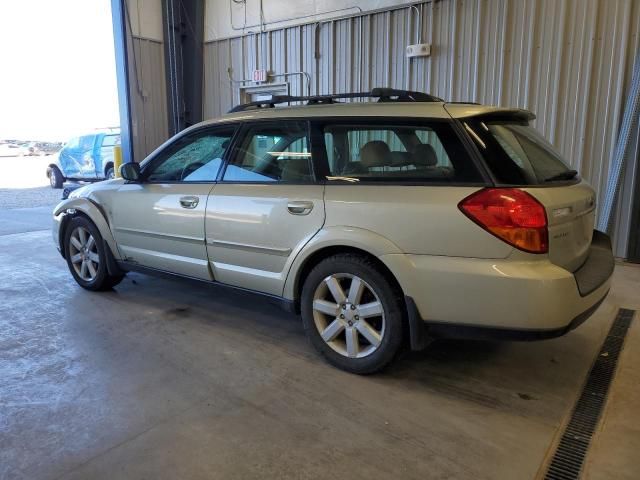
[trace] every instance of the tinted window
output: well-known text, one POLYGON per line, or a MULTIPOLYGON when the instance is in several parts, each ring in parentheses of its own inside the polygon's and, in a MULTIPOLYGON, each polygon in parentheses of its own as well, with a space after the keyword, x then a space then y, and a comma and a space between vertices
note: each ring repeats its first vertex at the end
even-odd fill
POLYGON ((388 181, 421 181, 439 183, 481 183, 482 179, 451 125, 447 123, 439 123, 405 126, 400 121, 385 125, 381 124, 325 125, 324 135, 330 174, 329 180, 388 181))
POLYGON ((145 175, 148 182, 200 182, 215 181, 223 161, 223 157, 230 143, 233 131, 202 132, 181 138, 169 146, 165 152, 155 159, 149 169, 149 173, 145 175))
POLYGON ((523 122, 487 121, 477 119, 465 122, 465 127, 483 156, 487 165, 494 175, 499 183, 517 185, 538 185, 547 183, 554 177, 560 175, 559 181, 567 181, 561 174, 570 170, 558 152, 534 128, 523 122))
POLYGON ((264 182, 309 182, 313 180, 311 161, 311 155, 306 122, 284 121, 277 124, 257 125, 248 128, 244 137, 236 151, 232 160, 227 167, 224 176, 224 180, 229 181, 264 182))

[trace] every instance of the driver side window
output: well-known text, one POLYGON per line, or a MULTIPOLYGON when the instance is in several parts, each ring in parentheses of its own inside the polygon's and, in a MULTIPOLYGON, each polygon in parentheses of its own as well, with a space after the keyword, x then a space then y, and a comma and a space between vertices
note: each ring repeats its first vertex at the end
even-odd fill
POLYGON ((181 138, 168 147, 153 164, 150 169, 150 173, 146 177, 146 181, 154 183, 179 182, 211 182, 216 181, 218 173, 222 165, 224 155, 230 143, 233 133, 233 129, 199 132, 181 138))
POLYGON ((311 163, 311 153, 306 122, 292 121, 284 121, 277 124, 255 125, 248 128, 243 139, 226 169, 223 180, 239 182, 311 182, 313 178, 311 163))

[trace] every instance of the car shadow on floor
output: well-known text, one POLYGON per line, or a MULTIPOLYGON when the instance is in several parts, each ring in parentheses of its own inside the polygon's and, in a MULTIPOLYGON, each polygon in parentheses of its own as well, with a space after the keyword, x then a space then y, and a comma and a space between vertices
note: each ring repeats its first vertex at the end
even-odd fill
MULTIPOLYGON (((329 383, 343 384, 349 377, 324 361, 307 340, 299 317, 285 311, 264 297, 198 282, 164 279, 134 273, 128 275, 120 286, 102 296, 121 305, 126 312, 135 302, 139 311, 129 318, 138 323, 134 330, 136 335, 145 332, 168 339, 173 348, 188 349, 195 344, 200 345, 196 365, 205 365, 211 361, 209 347, 247 353, 244 365, 229 365, 229 367, 253 370, 263 368, 267 370, 262 378, 316 378, 316 384, 329 383), (152 316, 141 313, 153 307, 152 316)), ((509 414, 525 414, 543 418, 553 413, 555 402, 567 396, 566 377, 571 364, 556 361, 554 355, 564 347, 562 343, 549 347, 547 342, 523 343, 450 339, 436 339, 423 351, 411 352, 406 347, 389 367, 374 375, 362 377, 354 376, 350 381, 374 390, 392 388, 411 392, 424 401, 452 402, 509 414)), ((576 335, 571 341, 578 350, 584 343, 584 336, 576 335)))
MULTIPOLYGON (((157 278, 132 272, 113 292, 107 292, 106 297, 126 307, 134 303, 144 306, 153 306, 157 314, 145 320, 152 327, 159 327, 163 335, 181 334, 222 336, 242 348, 261 345, 267 350, 273 349, 316 365, 322 365, 323 360, 308 343, 299 317, 282 309, 271 300, 257 295, 198 282, 157 278)), ((410 388, 427 389, 485 404, 498 405, 502 402, 499 397, 508 391, 509 396, 530 399, 536 396, 529 387, 527 377, 536 376, 538 384, 543 384, 561 368, 553 357, 561 345, 549 348, 547 342, 522 343, 449 339, 436 339, 423 351, 412 352, 405 348, 390 366, 382 372, 369 378, 375 382, 379 380, 396 382, 410 388)), ((571 341, 578 350, 584 342, 584 336, 575 334, 571 341)))
MULTIPOLYGON (((286 311, 278 305, 276 301, 262 296, 195 281, 188 281, 157 278, 131 272, 121 285, 111 295, 127 295, 133 291, 140 302, 161 306, 163 311, 159 318, 171 322, 189 319, 212 325, 216 324, 252 335, 258 334, 261 338, 279 345, 299 349, 300 345, 305 349, 313 349, 307 342, 299 316, 286 311), (158 302, 160 296, 162 301, 158 302)), ((424 351, 412 352, 405 349, 387 372, 397 376, 404 376, 422 364, 432 365, 443 364, 449 365, 485 363, 501 353, 504 344, 499 342, 436 339, 424 351)))

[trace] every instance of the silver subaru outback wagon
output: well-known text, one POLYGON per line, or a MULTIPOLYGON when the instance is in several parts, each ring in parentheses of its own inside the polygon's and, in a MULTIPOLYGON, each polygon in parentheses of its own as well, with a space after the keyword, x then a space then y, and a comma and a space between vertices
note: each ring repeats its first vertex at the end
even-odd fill
POLYGON ((562 335, 586 320, 607 295, 614 264, 609 237, 594 229, 596 203, 594 191, 528 123, 535 117, 528 111, 471 104, 453 104, 424 93, 377 88, 371 92, 309 97, 279 97, 237 107, 221 118, 200 123, 173 137, 141 162, 122 165, 120 178, 80 188, 54 209, 53 238, 78 285, 93 291, 115 287, 127 272, 169 273, 278 298, 283 306, 300 314, 310 342, 331 364, 353 373, 372 373, 388 365, 402 348, 423 349, 431 336, 518 339, 542 339, 562 335), (344 102, 355 97, 370 101, 344 102))

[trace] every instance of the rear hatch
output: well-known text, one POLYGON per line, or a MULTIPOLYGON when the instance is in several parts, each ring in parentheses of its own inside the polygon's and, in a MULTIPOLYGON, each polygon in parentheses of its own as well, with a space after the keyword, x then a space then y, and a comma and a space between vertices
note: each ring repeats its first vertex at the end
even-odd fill
POLYGON ((595 217, 595 195, 593 189, 584 182, 576 185, 548 188, 530 188, 524 189, 543 204, 547 214, 549 238, 549 257, 552 262, 572 272, 576 271, 586 260, 592 240, 595 217))
POLYGON ((512 113, 506 112, 461 119, 464 127, 482 155, 488 168, 495 180, 497 186, 517 186, 534 197, 545 207, 548 223, 549 258, 551 262, 572 272, 580 268, 587 258, 592 240, 595 217, 595 193, 588 184, 580 180, 575 171, 570 169, 557 151, 528 123, 533 116, 527 112, 512 113))

